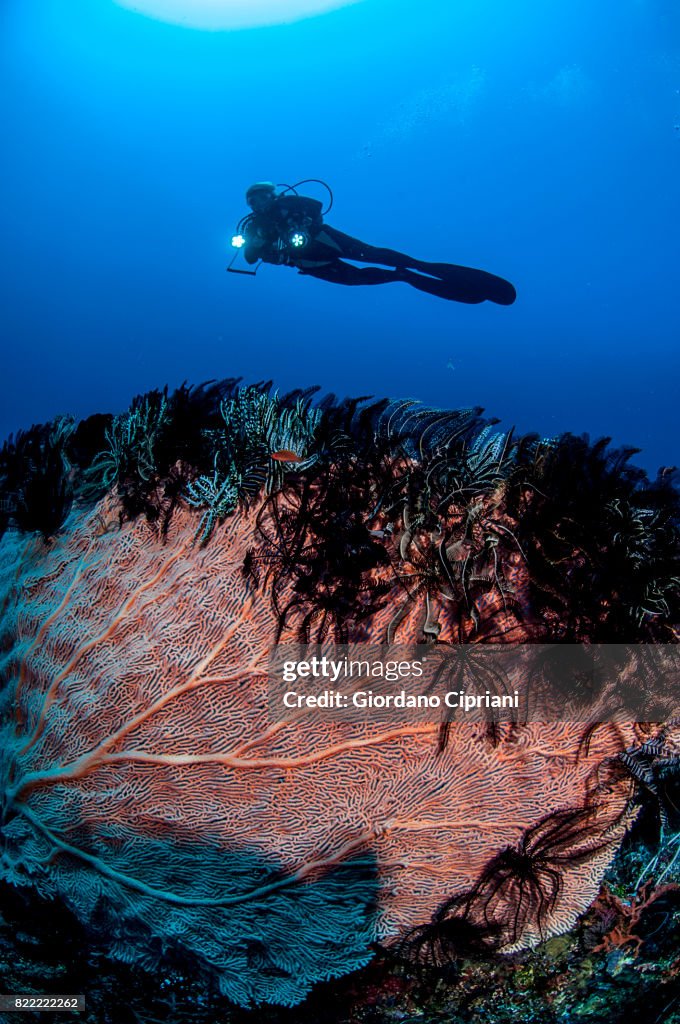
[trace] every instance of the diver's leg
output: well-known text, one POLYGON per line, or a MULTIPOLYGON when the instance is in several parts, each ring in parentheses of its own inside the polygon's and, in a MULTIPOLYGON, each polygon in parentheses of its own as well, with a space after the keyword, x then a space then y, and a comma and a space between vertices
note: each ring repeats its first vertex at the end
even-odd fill
POLYGON ((326 234, 338 248, 344 258, 361 262, 378 263, 393 267, 411 267, 417 262, 412 257, 393 249, 370 245, 325 224, 317 236, 318 240, 323 241, 323 235, 326 234))
MULTIPOLYGON (((491 291, 484 279, 494 276, 466 268, 453 268, 463 273, 443 279, 423 275, 405 268, 357 267, 339 260, 312 267, 299 268, 300 273, 338 284, 355 286, 364 285, 377 285, 397 281, 406 283, 420 290, 449 300, 472 304, 480 303, 488 299, 498 302, 502 302, 501 294, 491 291), (476 275, 482 275, 482 282, 476 275)), ((500 279, 495 279, 510 288, 514 297, 512 286, 500 279)))
POLYGON ((299 268, 299 273, 335 283, 346 285, 377 285, 402 280, 400 271, 381 267, 356 267, 338 260, 317 266, 299 268))
POLYGON ((340 249, 344 257, 352 260, 387 264, 400 270, 414 270, 445 282, 443 289, 435 283, 434 289, 409 279, 407 282, 422 290, 461 302, 478 303, 487 300, 504 305, 510 305, 515 301, 516 291, 511 283, 501 278, 482 270, 445 263, 421 261, 395 250, 368 245, 325 224, 321 232, 326 232, 340 249))

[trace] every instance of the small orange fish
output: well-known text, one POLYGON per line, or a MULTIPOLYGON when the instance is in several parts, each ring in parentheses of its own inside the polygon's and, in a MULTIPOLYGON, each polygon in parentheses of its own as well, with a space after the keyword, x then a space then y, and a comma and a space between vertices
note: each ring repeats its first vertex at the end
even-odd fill
POLYGON ((270 457, 277 462, 288 463, 299 463, 303 461, 302 457, 293 451, 288 449, 284 449, 270 453, 270 457))

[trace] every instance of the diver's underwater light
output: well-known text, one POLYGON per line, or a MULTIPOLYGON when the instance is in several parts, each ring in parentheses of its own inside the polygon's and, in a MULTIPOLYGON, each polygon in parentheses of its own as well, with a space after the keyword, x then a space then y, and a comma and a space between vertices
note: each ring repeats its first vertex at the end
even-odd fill
POLYGON ((237 234, 232 237, 231 243, 232 247, 239 249, 243 247, 246 243, 246 240, 244 236, 240 234, 237 234))
POLYGON ((296 231, 290 237, 289 241, 291 246, 295 248, 300 248, 304 247, 307 243, 308 239, 307 235, 302 232, 296 231))

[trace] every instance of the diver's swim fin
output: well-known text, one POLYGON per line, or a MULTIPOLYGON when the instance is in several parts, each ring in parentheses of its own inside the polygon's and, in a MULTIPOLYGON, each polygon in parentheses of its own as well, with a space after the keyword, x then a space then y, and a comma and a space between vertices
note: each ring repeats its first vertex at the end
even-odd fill
POLYGON ((469 303, 479 303, 486 300, 503 305, 511 305, 516 300, 516 291, 513 285, 506 280, 482 270, 445 263, 429 263, 421 261, 413 261, 412 268, 422 272, 411 276, 427 281, 421 274, 432 275, 434 279, 438 279, 442 284, 439 289, 431 289, 409 279, 409 283, 423 290, 457 301, 469 303))
POLYGON ((510 282, 484 271, 450 264, 418 264, 426 273, 417 273, 411 270, 403 269, 398 270, 399 279, 423 291, 449 300, 472 304, 477 304, 487 300, 504 305, 510 305, 515 301, 516 291, 510 282))

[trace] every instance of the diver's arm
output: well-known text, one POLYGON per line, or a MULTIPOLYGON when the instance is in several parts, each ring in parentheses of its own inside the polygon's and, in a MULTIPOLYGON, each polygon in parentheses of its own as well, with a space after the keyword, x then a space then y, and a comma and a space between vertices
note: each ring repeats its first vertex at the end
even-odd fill
POLYGON ((245 260, 250 266, 256 263, 263 257, 262 254, 264 250, 264 246, 248 243, 247 243, 243 251, 245 260))
POLYGON ((244 234, 246 242, 243 252, 246 262, 251 265, 255 264, 261 259, 270 262, 276 248, 276 230, 267 222, 260 217, 253 217, 245 227, 244 234))
POLYGON ((259 243, 247 243, 244 249, 244 257, 247 263, 251 265, 256 263, 260 260, 267 263, 274 264, 282 264, 287 262, 287 255, 281 246, 276 242, 272 243, 268 241, 263 240, 259 243))

